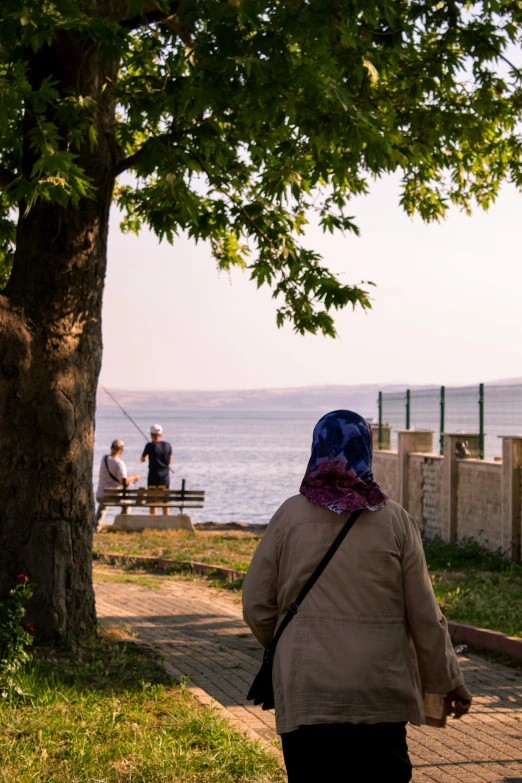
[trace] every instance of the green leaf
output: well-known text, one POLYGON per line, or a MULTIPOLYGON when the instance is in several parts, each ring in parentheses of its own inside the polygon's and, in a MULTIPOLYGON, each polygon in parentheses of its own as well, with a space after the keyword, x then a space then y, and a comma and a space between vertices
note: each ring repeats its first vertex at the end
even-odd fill
POLYGON ((159 0, 156 7, 170 17, 146 23, 150 5, 141 0, 93 5, 67 0, 2 1, 0 14, 0 166, 6 173, 0 213, 0 286, 8 277, 13 256, 15 212, 31 210, 38 200, 81 209, 83 199, 106 198, 115 170, 125 177, 114 191, 124 232, 150 228, 162 240, 173 242, 180 233, 210 244, 219 268, 247 267, 256 286, 269 285, 278 304, 277 324, 292 322, 296 330, 334 335, 333 312, 346 306, 371 308, 367 284, 343 283, 328 271, 328 262, 302 245, 307 220, 316 220, 325 232, 359 232, 349 200, 368 191, 371 180, 398 171, 403 179, 400 202, 408 214, 418 214, 426 221, 442 220, 452 204, 468 211, 492 206, 505 180, 522 187, 520 120, 522 108, 522 72, 510 58, 521 42, 522 11, 512 0, 453 0, 449 3, 331 0, 272 2, 265 0, 178 3, 173 17, 171 2, 159 0))

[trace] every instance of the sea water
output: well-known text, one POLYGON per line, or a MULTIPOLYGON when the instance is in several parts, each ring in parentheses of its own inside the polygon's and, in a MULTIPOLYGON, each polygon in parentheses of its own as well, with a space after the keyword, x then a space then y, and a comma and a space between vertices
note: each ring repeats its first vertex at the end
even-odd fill
MULTIPOLYGON (((273 513, 285 499, 297 493, 309 458, 313 427, 317 421, 335 401, 328 398, 317 402, 316 410, 244 410, 202 408, 185 410, 148 401, 128 407, 128 412, 146 434, 153 423, 160 423, 164 429, 164 438, 172 444, 174 457, 171 487, 180 487, 182 478, 186 480, 186 489, 205 489, 205 507, 190 512, 194 521, 217 521, 268 522, 273 513)), ((129 474, 140 473, 140 482, 133 486, 146 486, 147 466, 139 461, 146 440, 114 403, 97 405, 93 484, 96 488, 100 462, 113 440, 119 437, 125 441, 124 459, 129 474)), ((503 386, 485 385, 485 457, 491 461, 502 454, 502 435, 522 434, 522 385, 503 386)), ((476 394, 467 388, 447 391, 446 431, 476 433, 478 429, 476 394), (451 407, 452 393, 460 404, 451 407)), ((412 408, 412 426, 434 430, 434 448, 439 448, 438 403, 423 411, 414 398, 412 408), (419 411, 425 417, 418 420, 419 411)), ((401 400, 395 412, 386 402, 384 419, 392 425, 392 448, 396 448, 396 432, 404 426, 404 407, 401 400)), ((376 418, 376 406, 372 396, 354 400, 361 415, 376 418)), ((107 520, 114 518, 119 509, 113 507, 107 514, 107 520)))
MULTIPOLYGON (((316 412, 195 410, 191 411, 156 409, 147 406, 146 410, 129 408, 129 413, 146 434, 153 423, 162 424, 165 439, 172 444, 174 477, 171 474, 171 488, 180 487, 182 478, 186 480, 186 489, 205 489, 205 508, 190 511, 193 521, 227 522, 232 521, 266 523, 285 499, 297 493, 309 458, 313 428, 319 417, 316 412)), ((96 418, 95 454, 93 481, 96 488, 100 462, 115 438, 122 438, 125 443, 123 458, 129 474, 140 473, 140 481, 132 486, 146 486, 147 466, 139 461, 146 441, 116 406, 98 406, 96 418)), ((107 522, 119 512, 116 507, 107 512, 107 522)))

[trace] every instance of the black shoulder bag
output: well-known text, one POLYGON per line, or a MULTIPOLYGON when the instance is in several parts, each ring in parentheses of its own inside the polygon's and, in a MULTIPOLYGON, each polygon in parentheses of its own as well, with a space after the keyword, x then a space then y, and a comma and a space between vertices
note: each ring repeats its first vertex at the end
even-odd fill
POLYGON ((272 642, 264 651, 263 660, 260 670, 256 676, 246 698, 254 701, 254 705, 262 705, 262 710, 274 709, 274 698, 272 676, 275 653, 277 645, 284 631, 295 615, 304 599, 324 570, 359 516, 363 510, 353 512, 328 550, 293 602, 280 625, 272 642))
POLYGON ((125 479, 121 481, 112 474, 109 468, 108 461, 108 456, 107 454, 104 458, 106 468, 109 475, 112 480, 122 485, 123 492, 124 498, 126 494, 126 484, 125 479))

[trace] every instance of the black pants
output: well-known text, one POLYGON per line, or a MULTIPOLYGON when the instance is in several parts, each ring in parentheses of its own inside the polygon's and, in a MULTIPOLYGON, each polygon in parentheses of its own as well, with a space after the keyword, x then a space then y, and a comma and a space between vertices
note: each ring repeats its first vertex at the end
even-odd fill
POLYGON ((346 723, 303 726, 293 732, 282 734, 283 752, 289 783, 399 783, 407 783, 411 780, 412 768, 408 753, 406 738, 406 723, 357 724, 346 723))
POLYGON ((170 473, 166 477, 150 476, 148 478, 148 487, 160 487, 170 488, 170 473))

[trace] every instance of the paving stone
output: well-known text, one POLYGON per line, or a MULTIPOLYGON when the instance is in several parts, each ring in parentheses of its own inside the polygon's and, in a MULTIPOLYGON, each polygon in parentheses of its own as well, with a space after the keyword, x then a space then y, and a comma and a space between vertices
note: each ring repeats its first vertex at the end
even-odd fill
MULTIPOLYGON (((181 580, 171 580, 159 590, 121 583, 95 583, 98 617, 107 624, 124 625, 159 649, 176 671, 189 676, 192 683, 204 692, 222 706, 235 725, 248 731, 249 735, 265 740, 275 740, 275 717, 272 711, 264 711, 247 701, 246 694, 263 654, 242 620, 240 604, 236 597, 208 587, 181 580)), ((474 695, 473 712, 461 721, 450 720, 445 730, 409 726, 408 742, 414 770, 412 783, 522 783, 522 673, 489 661, 476 655, 460 657, 468 686, 474 695)))

